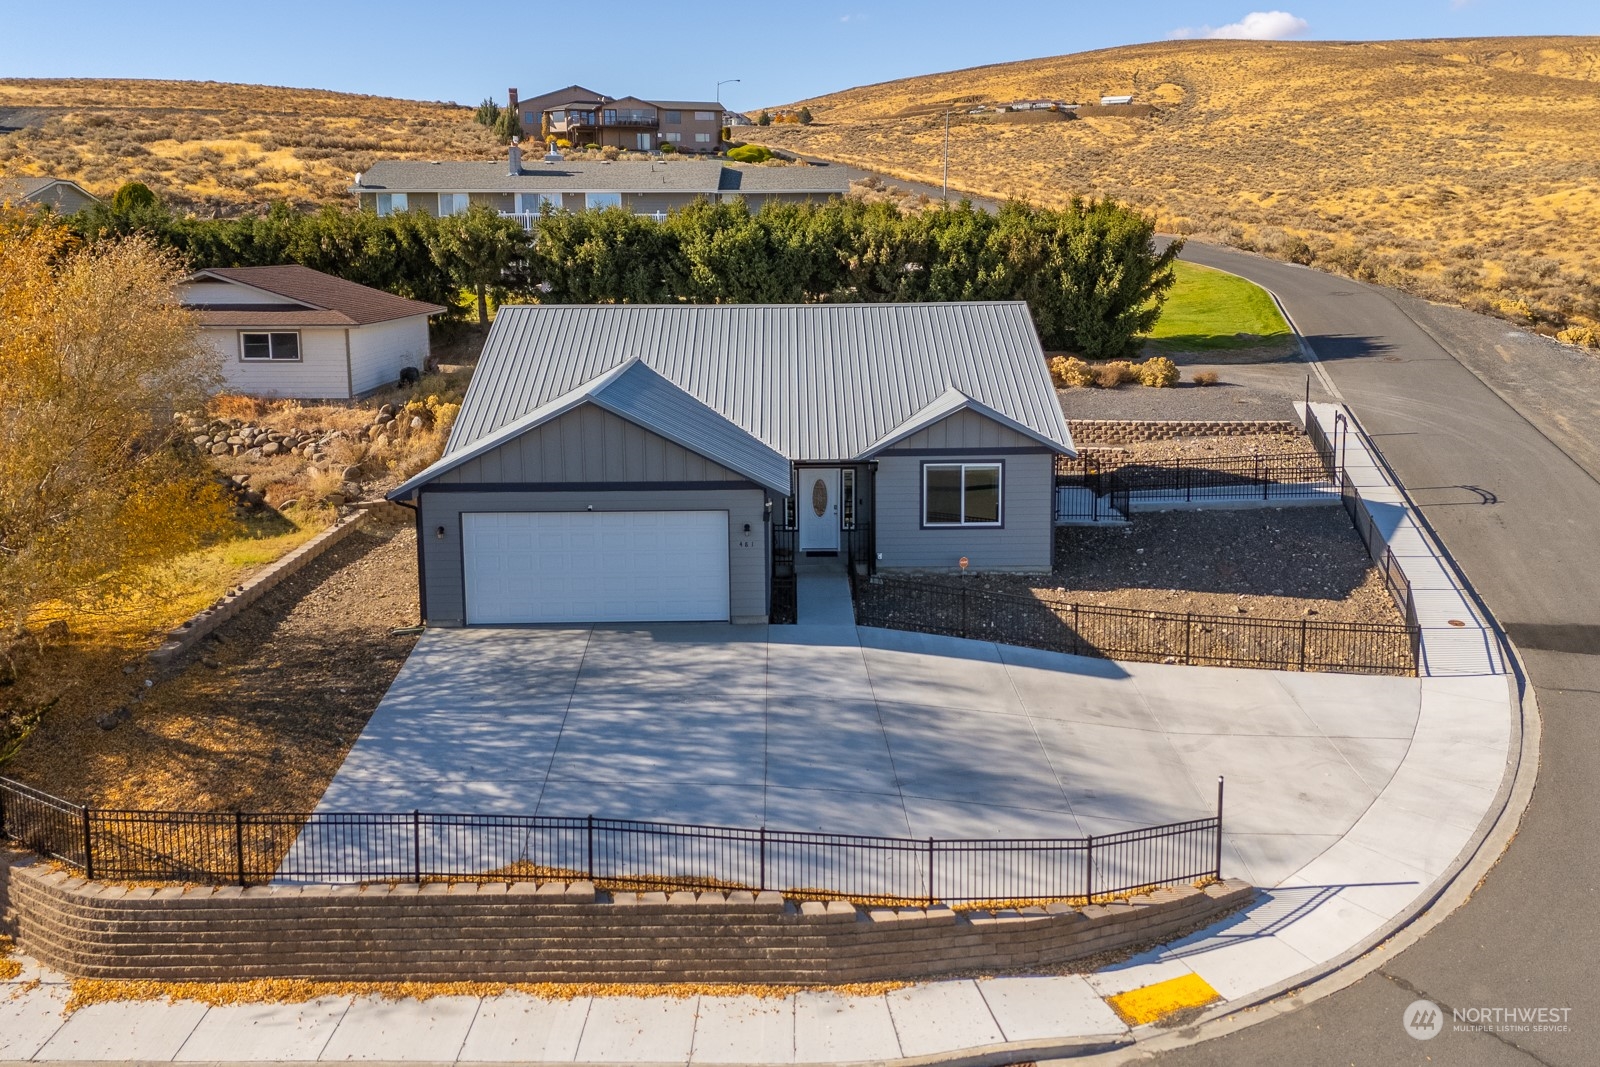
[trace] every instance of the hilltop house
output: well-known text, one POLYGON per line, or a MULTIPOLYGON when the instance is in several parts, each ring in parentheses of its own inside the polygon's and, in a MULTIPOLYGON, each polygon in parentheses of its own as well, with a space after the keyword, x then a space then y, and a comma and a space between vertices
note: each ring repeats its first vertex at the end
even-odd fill
POLYGON ((361 206, 383 215, 410 210, 438 216, 464 212, 472 204, 485 204, 506 215, 517 215, 528 226, 544 207, 570 211, 612 207, 658 216, 699 199, 718 201, 742 197, 753 211, 771 202, 799 202, 820 200, 848 193, 849 177, 841 168, 825 166, 749 166, 710 160, 680 160, 593 162, 552 159, 525 163, 520 147, 512 145, 506 162, 463 162, 384 161, 357 175, 352 190, 361 206))
POLYGON ((398 381, 407 369, 421 372, 429 355, 428 318, 447 309, 401 297, 296 265, 243 268, 213 268, 192 273, 178 286, 181 303, 199 313, 203 336, 218 351, 226 390, 261 397, 313 399, 348 399, 398 381))
POLYGON ((0 177, 0 203, 7 203, 20 208, 48 207, 60 216, 70 215, 100 201, 76 183, 69 180, 46 177, 0 177))
POLYGON ((792 565, 792 554, 840 555, 881 569, 1047 571, 1052 566, 1055 456, 1073 454, 1072 441, 1025 303, 501 306, 442 458, 388 495, 416 505, 424 617, 430 625, 693 620, 765 622, 771 612, 774 564, 792 565))
POLYGON ((654 101, 632 96, 615 98, 575 85, 526 100, 519 100, 516 88, 509 90, 509 109, 517 114, 526 139, 543 141, 548 138, 564 139, 576 146, 592 145, 615 147, 632 151, 656 151, 669 144, 677 151, 691 153, 715 153, 720 147, 727 112, 719 101, 654 101))

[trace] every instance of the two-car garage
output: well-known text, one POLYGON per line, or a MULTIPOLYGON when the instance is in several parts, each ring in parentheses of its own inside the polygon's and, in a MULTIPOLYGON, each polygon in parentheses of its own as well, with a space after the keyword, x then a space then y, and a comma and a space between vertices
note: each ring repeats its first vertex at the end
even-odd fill
POLYGON ((460 525, 466 623, 479 625, 584 622, 723 621, 730 619, 729 514, 719 510, 633 511, 584 511, 534 512, 461 512, 460 525))

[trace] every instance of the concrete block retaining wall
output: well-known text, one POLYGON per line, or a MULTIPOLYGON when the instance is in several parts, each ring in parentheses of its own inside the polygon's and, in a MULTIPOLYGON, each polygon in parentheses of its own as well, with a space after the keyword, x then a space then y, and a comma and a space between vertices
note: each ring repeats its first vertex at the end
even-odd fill
POLYGON ((1247 903, 1256 891, 1239 881, 1160 890, 1132 901, 1072 909, 1060 904, 998 913, 957 913, 945 908, 864 908, 840 901, 794 903, 773 892, 597 893, 590 883, 441 884, 384 886, 200 887, 134 888, 93 883, 14 854, 0 858, 0 914, 10 912, 20 950, 71 977, 169 981, 296 977, 350 981, 729 982, 775 984, 831 984, 1051 966, 1080 957, 1169 938, 1247 903))
POLYGON ((198 641, 254 603, 262 596, 344 539, 367 519, 367 512, 360 511, 342 519, 265 568, 246 582, 237 593, 228 595, 216 604, 200 612, 169 633, 163 643, 150 653, 149 660, 156 665, 165 665, 193 647, 198 641))
POLYGON ((1259 420, 1160 421, 1147 420, 1069 420, 1069 429, 1075 445, 1117 445, 1192 437, 1239 436, 1271 434, 1303 434, 1303 428, 1295 421, 1259 420))

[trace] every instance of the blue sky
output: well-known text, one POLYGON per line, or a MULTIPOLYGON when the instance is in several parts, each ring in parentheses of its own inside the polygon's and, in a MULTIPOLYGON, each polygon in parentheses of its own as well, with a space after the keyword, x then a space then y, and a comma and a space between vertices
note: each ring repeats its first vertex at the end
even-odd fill
POLYGON ((723 88, 724 103, 741 110, 901 76, 1183 36, 1225 35, 1311 39, 1367 39, 1535 34, 1600 34, 1600 0, 1284 0, 1280 3, 1016 0, 998 3, 835 0, 749 5, 618 2, 598 5, 490 4, 397 0, 375 5, 294 0, 249 4, 191 0, 78 0, 58 8, 30 0, 0 0, 0 76, 178 78, 287 85, 472 103, 516 85, 525 96, 576 82, 605 93, 705 99, 720 78, 742 79, 723 88))

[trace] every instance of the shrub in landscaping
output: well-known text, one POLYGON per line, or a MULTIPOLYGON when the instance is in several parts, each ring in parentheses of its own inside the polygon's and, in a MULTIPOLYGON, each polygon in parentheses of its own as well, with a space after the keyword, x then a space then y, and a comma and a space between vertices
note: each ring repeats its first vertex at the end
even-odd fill
POLYGON ((1064 388, 1086 388, 1094 384, 1094 374, 1088 363, 1076 357, 1066 357, 1058 356, 1050 359, 1049 368, 1053 379, 1058 386, 1064 388))
POLYGON ((1116 388, 1123 384, 1139 381, 1139 372, 1132 363, 1125 361, 1112 361, 1096 366, 1093 370, 1095 385, 1101 388, 1116 388))
POLYGON ((1179 369, 1173 361, 1163 356, 1157 356, 1146 360, 1135 368, 1138 380, 1143 385, 1148 387, 1163 388, 1175 386, 1180 378, 1179 369))
POLYGON ((677 151, 676 146, 671 142, 665 142, 660 145, 660 151, 664 154, 672 154, 677 151))
POLYGON ((764 146, 752 145, 744 145, 730 150, 726 153, 727 158, 736 162, 755 164, 765 162, 773 158, 773 153, 764 146))
POLYGON ((1192 377, 1192 380, 1195 385, 1205 387, 1217 384, 1219 377, 1218 373, 1214 371, 1203 371, 1195 373, 1192 377))

